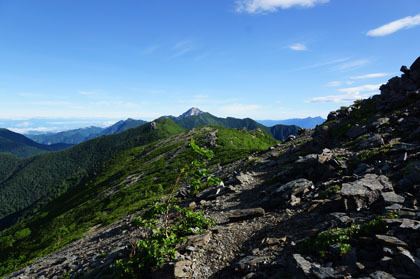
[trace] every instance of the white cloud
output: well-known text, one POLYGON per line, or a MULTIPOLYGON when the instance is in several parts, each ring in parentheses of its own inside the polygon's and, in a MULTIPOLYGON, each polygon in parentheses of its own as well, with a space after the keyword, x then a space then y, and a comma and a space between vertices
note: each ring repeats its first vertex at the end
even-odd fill
POLYGON ((32 124, 30 122, 26 121, 21 123, 16 124, 17 127, 28 127, 32 124))
POLYGON ((374 74, 369 74, 357 76, 350 77, 350 79, 357 80, 361 79, 365 79, 381 77, 388 76, 388 74, 386 73, 372 73, 374 74))
POLYGON ((355 101, 355 100, 367 98, 373 94, 367 94, 353 93, 350 93, 346 94, 332 95, 321 97, 315 97, 308 101, 310 103, 325 103, 329 102, 338 103, 350 103, 355 101))
POLYGON ((30 132, 40 132, 44 133, 51 132, 57 132, 58 127, 32 127, 18 128, 12 127, 14 128, 7 128, 7 129, 20 134, 24 134, 30 132))
POLYGON ((79 94, 82 95, 88 96, 91 95, 97 95, 98 93, 99 92, 91 91, 79 91, 79 94))
POLYGON ((365 85, 356 87, 344 88, 338 89, 339 92, 346 93, 344 94, 332 95, 320 97, 315 97, 306 102, 308 103, 324 103, 328 102, 339 103, 350 103, 356 100, 360 99, 364 99, 369 97, 376 93, 379 88, 382 84, 378 84, 374 85, 365 85))
POLYGON ((329 0, 236 0, 236 11, 238 12, 255 13, 274 12, 278 9, 286 9, 291 8, 296 6, 299 7, 303 7, 307 8, 312 7, 318 4, 325 3, 329 2, 329 0))
POLYGON ((414 27, 418 25, 420 25, 420 14, 417 15, 412 17, 410 16, 394 21, 367 32, 367 36, 375 37, 386 36, 403 29, 406 29, 414 27))
POLYGON ((291 46, 290 44, 289 49, 296 51, 304 51, 308 50, 306 46, 307 45, 305 45, 301 43, 297 43, 292 45, 291 46))
POLYGON ((360 67, 365 65, 369 63, 369 60, 365 59, 358 59, 360 60, 356 60, 341 64, 334 67, 333 66, 333 70, 337 70, 341 71, 352 70, 360 67))
POLYGON ((342 85, 342 82, 340 81, 330 81, 332 82, 328 82, 326 85, 326 86, 331 87, 337 87, 342 85))
POLYGON ((340 63, 344 62, 349 60, 351 58, 339 58, 341 59, 336 59, 323 62, 310 65, 297 69, 300 70, 305 70, 317 68, 323 67, 340 63))
POLYGON ((364 85, 356 87, 344 88, 338 89, 339 92, 354 93, 358 93, 362 92, 378 90, 379 88, 382 84, 378 84, 374 85, 364 85))

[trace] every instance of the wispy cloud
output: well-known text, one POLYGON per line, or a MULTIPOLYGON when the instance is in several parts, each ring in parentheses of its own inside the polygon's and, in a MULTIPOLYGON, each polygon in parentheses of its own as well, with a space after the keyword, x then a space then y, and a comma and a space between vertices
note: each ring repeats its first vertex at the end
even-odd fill
POLYGON ((7 129, 17 133, 24 134, 30 132, 43 132, 41 133, 56 132, 58 129, 58 127, 26 127, 22 128, 12 127, 7 128, 7 129))
POLYGON ((296 51, 304 51, 308 50, 306 46, 307 45, 305 45, 301 43, 298 43, 288 46, 289 49, 296 51))
POLYGON ((344 62, 345 62, 351 59, 349 58, 341 58, 337 59, 329 60, 328 61, 317 63, 302 67, 297 70, 305 70, 317 68, 329 66, 344 62))
POLYGON ((369 60, 365 59, 360 59, 358 60, 350 61, 333 67, 332 69, 335 70, 344 71, 348 71, 356 69, 365 65, 369 63, 369 60))
POLYGON ((333 81, 329 82, 325 85, 328 87, 338 87, 342 85, 342 82, 340 81, 333 81))
POLYGON ((389 23, 367 32, 367 36, 373 37, 377 37, 386 36, 396 32, 403 29, 406 29, 414 27, 420 25, 420 14, 419 14, 415 16, 409 16, 389 23))
POLYGON ((345 93, 346 94, 328 95, 329 96, 315 97, 305 102, 309 103, 325 103, 329 102, 338 103, 350 103, 358 99, 364 99, 369 97, 376 93, 379 88, 382 84, 377 84, 375 85, 365 85, 356 87, 344 88, 338 89, 339 92, 345 93))
POLYGON ((194 46, 191 40, 186 40, 185 41, 181 41, 175 44, 173 48, 174 53, 173 56, 173 57, 177 57, 182 56, 194 50, 194 46))
POLYGON ((357 76, 350 77, 350 79, 357 80, 364 79, 375 78, 388 76, 390 74, 384 73, 371 73, 373 74, 369 74, 357 76))
POLYGON ((329 2, 329 0, 236 0, 236 11, 242 13, 252 13, 250 14, 257 13, 274 12, 280 9, 286 9, 294 7, 302 7, 307 8, 315 6, 315 5, 329 2))
POLYGON ((99 93, 95 91, 79 91, 78 93, 81 95, 87 96, 98 95, 99 93))
POLYGON ((362 92, 378 90, 379 88, 382 84, 377 84, 373 85, 364 85, 355 87, 345 88, 338 89, 339 92, 354 93, 358 93, 362 92))

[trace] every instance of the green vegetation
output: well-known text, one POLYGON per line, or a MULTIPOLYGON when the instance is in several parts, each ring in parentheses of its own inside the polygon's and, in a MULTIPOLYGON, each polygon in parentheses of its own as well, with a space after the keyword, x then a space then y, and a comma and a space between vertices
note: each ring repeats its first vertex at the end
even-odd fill
MULTIPOLYGON (((141 275, 153 268, 175 258, 176 250, 176 246, 182 242, 188 235, 204 233, 203 232, 215 223, 212 220, 206 219, 203 212, 195 212, 188 208, 181 208, 173 203, 173 193, 182 179, 185 179, 191 186, 191 194, 197 192, 201 187, 200 181, 207 178, 208 182, 212 178, 204 167, 205 161, 196 159, 190 163, 186 169, 181 169, 179 174, 175 182, 171 193, 165 203, 157 203, 147 210, 142 216, 135 219, 133 223, 139 227, 147 228, 149 232, 147 237, 138 241, 133 247, 128 259, 120 259, 113 265, 116 269, 116 274, 118 278, 141 278, 141 275), (169 217, 175 213, 177 217, 169 217)), ((212 151, 198 147, 192 138, 190 146, 196 153, 210 160, 214 155, 212 151)), ((213 179, 212 183, 219 183, 220 181, 213 179)))
POLYGON ((390 151, 392 147, 392 144, 388 144, 380 147, 363 150, 357 153, 357 155, 352 158, 350 158, 349 163, 354 166, 356 166, 362 162, 365 162, 381 154, 382 154, 386 153, 390 151))
POLYGON ((383 219, 388 218, 394 218, 398 215, 391 213, 386 216, 379 216, 363 224, 352 224, 346 228, 335 228, 325 231, 319 233, 315 238, 309 239, 301 243, 299 249, 301 253, 308 254, 317 255, 327 259, 335 256, 330 247, 333 245, 337 245, 340 251, 340 255, 344 255, 352 249, 351 242, 361 236, 370 236, 375 234, 384 233, 389 229, 383 219))
POLYGON ((96 127, 92 126, 92 127, 83 128, 70 130, 56 133, 52 133, 36 135, 25 135, 29 138, 41 144, 53 144, 58 143, 77 144, 94 137, 99 136, 99 134, 104 128, 96 127))
MULTIPOLYGON (((117 135, 103 137, 88 141, 70 149, 79 152, 72 152, 73 156, 85 152, 74 159, 76 166, 82 167, 91 164, 98 166, 85 175, 83 179, 75 178, 71 187, 56 199, 50 202, 37 213, 0 233, 0 276, 7 274, 33 261, 37 258, 47 255, 84 236, 86 232, 100 226, 111 224, 126 215, 134 213, 150 205, 164 195, 171 193, 173 184, 182 169, 196 158, 196 153, 189 145, 189 139, 192 134, 196 143, 207 144, 206 139, 209 132, 217 131, 217 146, 213 148, 214 156, 209 162, 210 166, 230 162, 237 159, 247 158, 251 154, 258 151, 265 150, 276 143, 272 137, 258 130, 253 131, 233 130, 220 127, 207 127, 175 134, 183 129, 168 119, 156 120, 158 130, 150 130, 150 123, 117 135), (16 240, 13 234, 26 228, 30 230, 31 234, 22 239, 16 240), (106 150, 116 140, 122 145, 106 150), (89 157, 100 152, 108 153, 93 158, 89 157), (100 163, 93 164, 94 158, 100 158, 100 163), (134 146, 125 150, 126 146, 134 146), (84 149, 77 149, 81 145, 84 149)), ((56 154, 68 154, 67 150, 56 154)), ((34 177, 26 176, 32 180, 36 181, 34 177)), ((44 164, 49 163, 45 158, 44 164)), ((53 160, 53 156, 47 158, 53 160)))
POLYGON ((322 199, 330 198, 332 195, 337 193, 341 190, 341 186, 339 185, 335 185, 328 188, 324 191, 319 194, 319 197, 322 199))
POLYGON ((276 125, 272 127, 267 127, 249 118, 241 119, 234 118, 230 117, 226 118, 219 118, 208 113, 204 113, 202 114, 188 117, 180 119, 174 119, 179 125, 186 129, 190 129, 203 126, 210 125, 219 126, 227 128, 245 128, 249 130, 253 130, 260 129, 271 135, 273 137, 278 140, 283 140, 290 135, 296 135, 300 128, 294 125, 276 125))
MULTIPOLYGON (((349 116, 347 120, 342 122, 338 122, 337 120, 333 120, 324 122, 323 126, 329 126, 331 129, 331 136, 339 138, 343 138, 350 128, 356 124, 360 125, 364 124, 372 117, 377 113, 374 102, 370 98, 362 101, 355 101, 351 108, 351 112, 347 115, 349 116)), ((341 110, 345 110, 348 107, 342 107, 341 110)))
POLYGON ((70 147, 72 145, 62 144, 44 145, 33 141, 26 137, 17 133, 15 133, 6 129, 0 129, 0 153, 3 152, 12 154, 18 157, 23 158, 29 157, 43 153, 60 150, 70 147))
POLYGON ((0 212, 1 224, 0 229, 8 226, 16 221, 18 217, 27 216, 43 207, 50 201, 78 185, 88 183, 88 177, 93 177, 102 170, 105 162, 122 151, 158 140, 183 131, 183 129, 167 118, 156 121, 157 129, 151 129, 149 123, 116 135, 105 136, 88 141, 63 151, 44 154, 16 162, 9 159, 11 166, 6 168, 8 174, 0 179, 0 212))

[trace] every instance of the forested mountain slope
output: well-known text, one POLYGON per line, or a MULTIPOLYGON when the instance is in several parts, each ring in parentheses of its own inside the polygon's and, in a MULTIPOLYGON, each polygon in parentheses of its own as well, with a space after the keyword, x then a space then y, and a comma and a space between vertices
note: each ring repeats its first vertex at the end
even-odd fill
POLYGON ((9 160, 7 175, 4 175, 0 181, 0 224, 3 229, 15 221, 17 217, 28 214, 37 210, 53 199, 64 193, 69 189, 80 183, 102 169, 103 163, 122 151, 137 146, 149 143, 183 131, 183 129, 170 120, 162 118, 156 121, 119 134, 99 137, 85 142, 63 151, 44 154, 18 161, 9 160))
POLYGON ((64 149, 72 146, 67 144, 62 144, 46 145, 40 144, 20 134, 11 131, 6 129, 0 128, 0 152, 10 153, 18 157, 24 158, 51 151, 55 151, 64 149))
MULTIPOLYGON (((165 118, 152 122, 157 124, 156 130, 149 130, 150 124, 139 127, 143 133, 136 135, 135 130, 130 130, 130 135, 124 133, 117 135, 119 140, 134 142, 127 145, 136 146, 109 156, 111 160, 104 162, 101 168, 90 173, 86 179, 75 182, 75 186, 59 197, 51 202, 38 213, 14 226, 0 233, 0 274, 4 274, 25 263, 37 257, 50 253, 84 235, 87 230, 109 224, 130 213, 134 213, 162 195, 169 192, 181 170, 196 157, 189 146, 190 139, 194 137, 198 144, 210 147, 215 151, 215 157, 210 163, 215 170, 225 168, 231 163, 243 159, 255 152, 266 150, 277 143, 271 136, 261 130, 233 130, 220 127, 206 127, 174 134, 182 129, 169 119, 165 118), (164 138, 151 143, 151 138, 156 139, 165 132, 164 138)), ((106 146, 101 140, 115 139, 115 135, 92 140, 80 145, 85 147, 98 148, 106 146)))

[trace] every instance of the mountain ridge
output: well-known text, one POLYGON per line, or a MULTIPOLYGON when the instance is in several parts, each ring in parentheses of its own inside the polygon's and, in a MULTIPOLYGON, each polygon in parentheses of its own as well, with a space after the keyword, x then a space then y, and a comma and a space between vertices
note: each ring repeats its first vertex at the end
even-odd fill
POLYGON ((51 151, 57 151, 65 149, 72 145, 59 143, 61 144, 46 145, 40 144, 22 135, 0 127, 0 152, 6 152, 22 158, 28 157, 51 151))
MULTIPOLYGON (((213 169, 214 175, 222 179, 223 184, 206 188, 195 197, 188 197, 188 184, 174 194, 180 199, 178 205, 192 209, 212 218, 217 225, 200 235, 193 235, 177 248, 177 257, 168 257, 166 263, 144 273, 157 278, 306 278, 357 278, 361 279, 396 278, 420 278, 418 251, 420 247, 419 193, 420 173, 420 57, 410 68, 402 67, 403 75, 391 79, 379 89, 382 93, 331 112, 326 122, 312 130, 303 130, 297 137, 250 154, 239 160, 234 159, 221 167, 216 163, 213 169)), ((103 227, 92 224, 91 231, 84 238, 12 275, 8 278, 22 276, 63 275, 63 270, 74 270, 79 274, 100 278, 116 276, 115 269, 109 265, 117 260, 131 260, 136 249, 134 243, 148 235, 148 230, 143 231, 131 223, 138 215, 134 212, 114 224, 103 227), (130 240, 132 245, 125 245, 130 240)), ((8 235, 0 235, 0 247, 17 258, 9 244, 7 237, 13 235, 21 236, 14 244, 25 246, 29 231, 19 226, 8 235)), ((210 148, 222 147, 214 127, 204 127, 199 130, 204 133, 196 141, 210 148)), ((166 148, 158 143, 163 149, 158 152, 150 145, 145 155, 148 159, 158 158, 166 148)), ((220 129, 225 133, 233 133, 230 138, 225 138, 225 144, 233 143, 241 130, 220 129)), ((127 173, 117 180, 130 182, 142 177, 127 173)), ((167 153, 168 157, 160 157, 162 165, 161 171, 167 170, 165 163, 173 154, 167 153)), ((265 133, 256 129, 243 143, 265 133)), ((128 158, 125 153, 121 158, 131 164, 143 156, 128 158)), ((4 262, 12 262, 10 257, 3 253, 4 262)), ((176 144, 174 137, 162 141, 176 144)), ((111 174, 103 181, 107 184, 113 179, 111 174)), ((194 129, 184 135, 195 133, 198 129, 194 129)), ((225 156, 229 159, 234 153, 225 156)))

